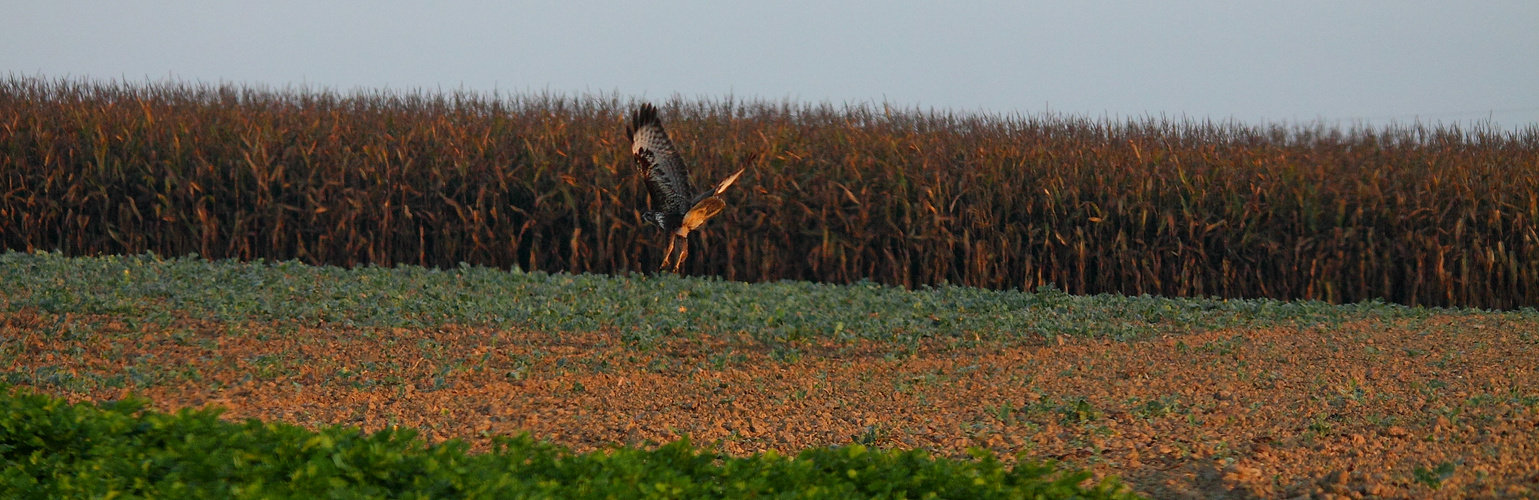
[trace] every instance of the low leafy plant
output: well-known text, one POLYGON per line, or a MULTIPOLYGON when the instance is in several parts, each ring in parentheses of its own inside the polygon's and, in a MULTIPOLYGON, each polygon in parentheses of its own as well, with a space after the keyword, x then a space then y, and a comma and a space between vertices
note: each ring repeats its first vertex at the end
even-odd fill
POLYGON ((182 410, 172 415, 148 410, 146 400, 132 398, 100 404, 76 403, 0 386, 0 491, 21 498, 101 497, 254 498, 964 498, 1136 499, 1113 478, 1086 487, 1089 472, 1059 470, 1054 465, 1024 462, 1008 468, 987 452, 975 451, 975 460, 938 459, 918 450, 877 451, 861 445, 808 449, 791 458, 772 452, 737 458, 694 446, 686 439, 651 449, 619 447, 579 454, 528 437, 496 438, 490 452, 474 454, 459 440, 427 445, 412 429, 390 428, 370 434, 342 426, 312 430, 292 425, 251 420, 239 423, 220 420, 218 410, 182 410))
POLYGON ((910 289, 872 284, 833 285, 802 282, 746 283, 668 275, 572 275, 466 266, 444 270, 413 266, 344 268, 287 262, 210 261, 195 257, 163 258, 153 255, 68 258, 56 253, 0 253, 0 309, 14 311, 25 308, 51 313, 111 314, 129 321, 169 322, 179 314, 232 322, 255 321, 330 322, 363 327, 421 327, 448 324, 525 327, 552 332, 618 328, 627 342, 644 349, 660 337, 696 333, 747 334, 769 344, 790 346, 809 338, 861 338, 912 343, 920 339, 1034 340, 1062 335, 1101 336, 1123 339, 1236 327, 1306 326, 1354 321, 1413 321, 1438 314, 1488 316, 1494 319, 1532 321, 1539 316, 1534 310, 1498 313, 1467 309, 1437 310, 1372 302, 1342 305, 1311 301, 1188 299, 1115 295, 1075 296, 1047 287, 1031 292, 951 286, 910 289))
POLYGON ((1182 411, 1182 407, 1179 400, 1178 396, 1172 395, 1169 395, 1147 401, 1135 408, 1134 415, 1146 419, 1152 419, 1164 417, 1182 411))
POLYGON ((1457 466, 1452 462, 1443 462, 1433 468, 1429 468, 1418 466, 1413 469, 1413 476, 1416 481, 1433 489, 1437 489, 1441 487, 1442 483, 1451 478, 1456 470, 1457 466))
POLYGON ((1084 397, 1077 397, 1066 401, 1059 407, 1059 412, 1062 418, 1065 423, 1083 423, 1098 420, 1103 414, 1091 404, 1084 397))

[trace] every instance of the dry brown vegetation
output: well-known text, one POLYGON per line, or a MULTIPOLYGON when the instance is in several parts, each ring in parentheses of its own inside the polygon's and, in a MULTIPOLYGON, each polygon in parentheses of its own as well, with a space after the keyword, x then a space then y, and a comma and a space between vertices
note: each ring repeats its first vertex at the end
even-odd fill
MULTIPOLYGON (((1029 290, 1050 282, 1069 292, 1292 298, 1511 308, 1539 303, 1539 129, 1510 132, 1449 126, 1341 130, 1317 127, 1258 126, 1150 119, 1110 122, 1068 117, 1003 117, 789 103, 673 101, 663 106, 664 118, 699 180, 748 166, 730 209, 701 234, 686 272, 744 280, 876 281, 911 286, 941 282, 1029 290)), ((616 98, 377 92, 354 94, 179 84, 86 83, 11 76, 0 81, 0 238, 8 250, 58 249, 70 254, 197 253, 209 258, 298 259, 312 263, 453 265, 459 262, 528 269, 603 272, 652 269, 661 257, 662 238, 639 220, 647 198, 623 143, 622 116, 633 103, 616 98)))

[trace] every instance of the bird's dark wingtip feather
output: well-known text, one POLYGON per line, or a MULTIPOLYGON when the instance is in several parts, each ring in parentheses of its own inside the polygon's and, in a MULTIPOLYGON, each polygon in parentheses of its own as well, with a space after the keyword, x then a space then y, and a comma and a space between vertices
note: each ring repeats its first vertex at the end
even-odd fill
POLYGON ((627 140, 633 140, 635 131, 650 124, 660 124, 657 110, 651 103, 644 103, 632 113, 631 122, 627 128, 627 140))

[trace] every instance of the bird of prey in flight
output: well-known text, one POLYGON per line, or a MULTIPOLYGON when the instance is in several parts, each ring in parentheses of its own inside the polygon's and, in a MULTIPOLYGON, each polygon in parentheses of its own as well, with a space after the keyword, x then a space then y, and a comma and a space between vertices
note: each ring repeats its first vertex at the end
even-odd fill
POLYGON ((660 271, 673 264, 672 272, 677 273, 687 255, 689 233, 723 210, 725 203, 718 195, 725 191, 744 172, 743 168, 709 189, 696 193, 689 179, 688 170, 661 124, 655 107, 647 102, 634 111, 626 131, 631 143, 632 154, 645 179, 653 210, 643 213, 644 220, 653 223, 671 236, 660 271), (679 249, 677 257, 673 256, 675 246, 679 249))

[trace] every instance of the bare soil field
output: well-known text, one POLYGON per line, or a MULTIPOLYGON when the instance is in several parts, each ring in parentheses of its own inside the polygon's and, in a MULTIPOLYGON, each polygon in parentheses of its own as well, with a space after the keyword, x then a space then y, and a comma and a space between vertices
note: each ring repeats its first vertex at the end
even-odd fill
POLYGON ((490 435, 526 432, 583 451, 612 444, 664 443, 686 436, 735 454, 845 444, 928 449, 939 455, 966 456, 968 448, 985 448, 1008 459, 1052 459, 1122 478, 1138 492, 1154 498, 1361 498, 1539 497, 1539 326, 1452 315, 1411 322, 1366 321, 1301 328, 1232 329, 1129 341, 1059 337, 1034 343, 1008 345, 960 338, 936 339, 916 344, 814 340, 772 345, 736 336, 683 335, 655 341, 603 331, 579 334, 462 327, 419 329, 356 328, 336 324, 228 323, 181 317, 139 322, 101 315, 0 313, 0 337, 6 344, 0 367, 8 381, 77 400, 113 400, 131 392, 151 398, 163 410, 218 404, 230 419, 260 418, 310 425, 343 424, 372 431, 391 425, 416 426, 432 439, 460 438, 482 446, 490 435))

